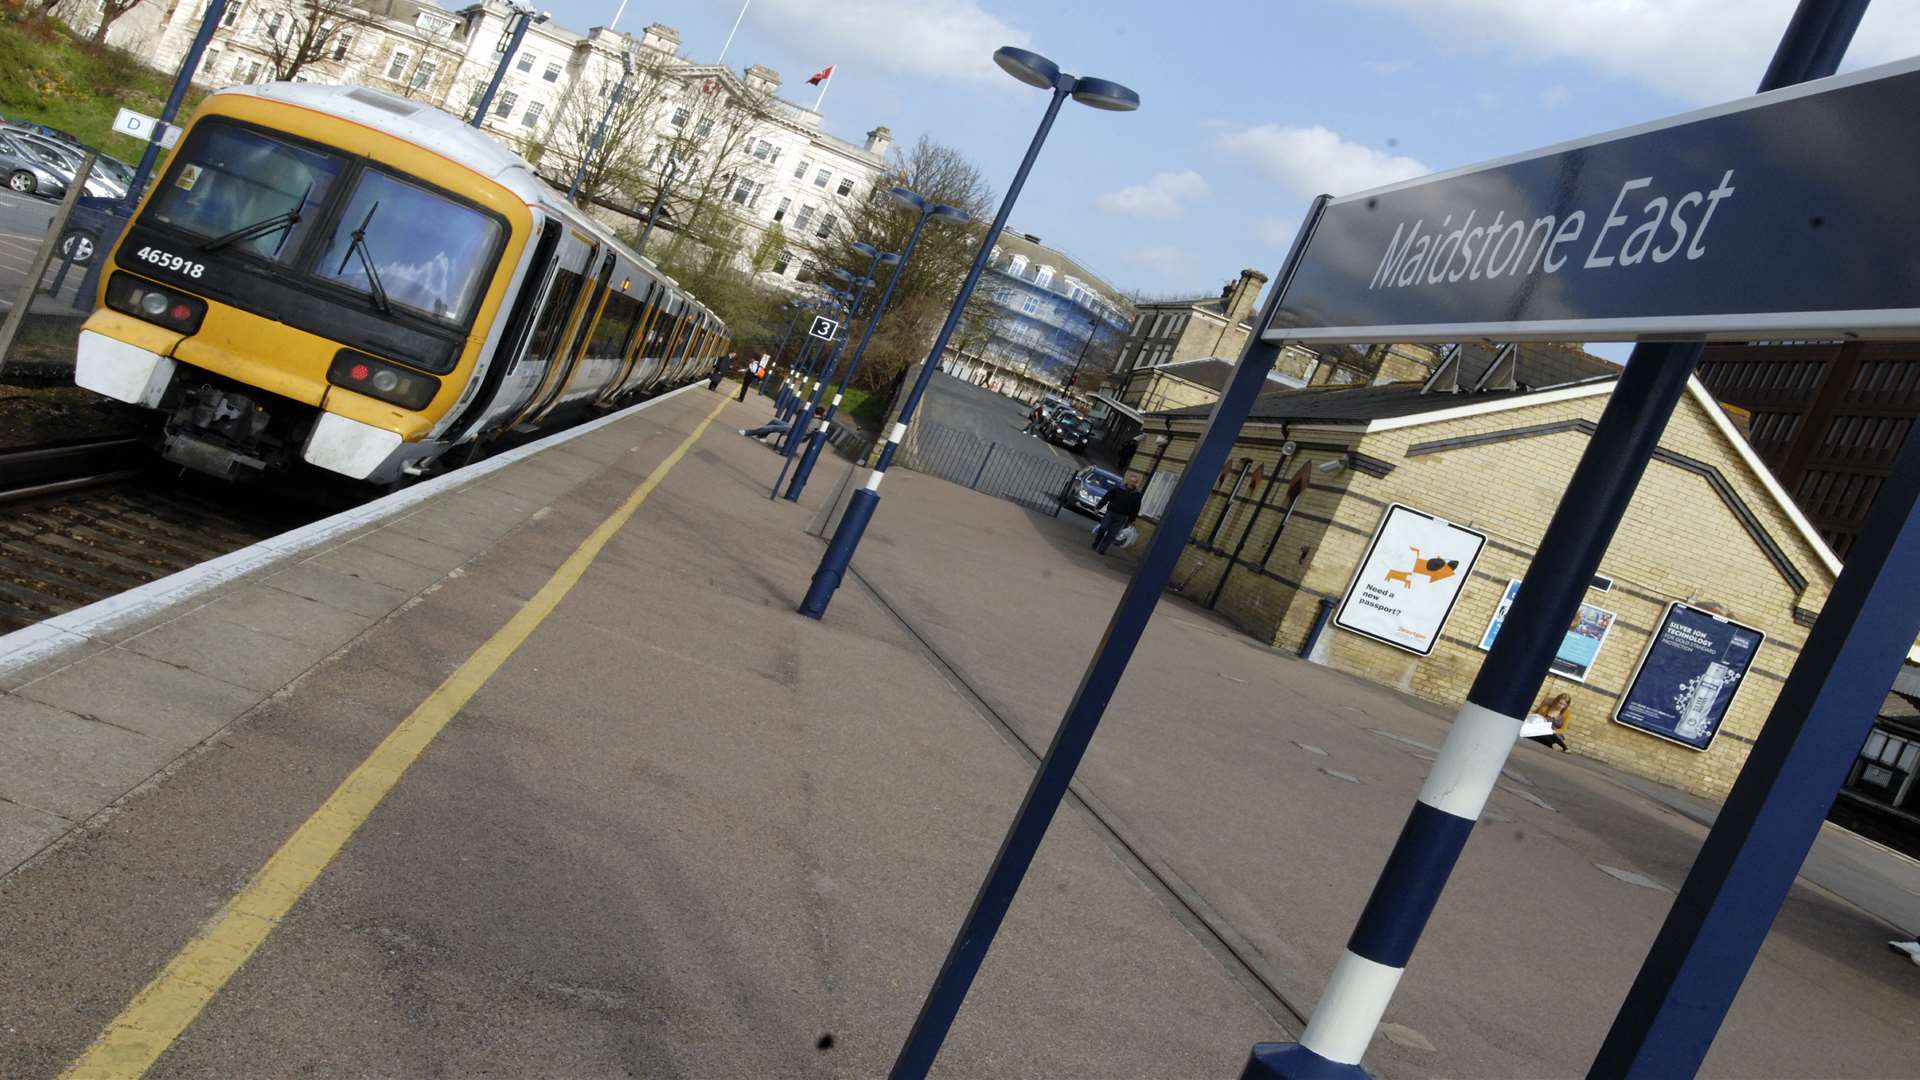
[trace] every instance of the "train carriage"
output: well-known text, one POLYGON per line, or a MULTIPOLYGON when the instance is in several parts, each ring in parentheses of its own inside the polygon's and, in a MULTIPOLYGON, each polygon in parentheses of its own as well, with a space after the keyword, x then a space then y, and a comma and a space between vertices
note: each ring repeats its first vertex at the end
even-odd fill
POLYGON ((703 375, 725 339, 725 325, 674 282, 541 182, 526 162, 480 132, 428 106, 365 88, 278 83, 219 91, 205 100, 105 266, 99 306, 81 332, 75 380, 85 388, 167 414, 161 451, 171 461, 219 476, 245 477, 303 462, 373 484, 424 473, 453 449, 572 422, 582 415, 703 375))

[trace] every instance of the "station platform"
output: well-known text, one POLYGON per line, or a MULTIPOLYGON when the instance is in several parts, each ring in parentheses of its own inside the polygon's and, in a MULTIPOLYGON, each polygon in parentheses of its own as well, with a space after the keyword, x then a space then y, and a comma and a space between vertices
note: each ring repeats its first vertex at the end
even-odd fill
MULTIPOLYGON (((82 612, 0 646, 1 1075, 244 1075, 868 1076, 886 1072, 1131 570, 1087 549, 1090 520, 1045 516, 901 469, 889 473, 879 513, 825 621, 796 616, 845 465, 824 460, 800 504, 766 498, 780 460, 733 430, 765 420, 763 399, 737 404, 697 385, 352 519, 324 523, 104 611, 82 612)), ((1321 990, 1445 729, 1443 711, 1258 646, 1194 604, 1166 598, 941 1056, 941 1076, 1236 1076, 1252 1043, 1291 1037, 1321 990)), ((1523 744, 1454 880, 1367 1061, 1373 1075, 1557 1076, 1583 1073, 1704 831, 1694 817, 1593 765, 1523 744)), ((1866 853, 1857 869, 1875 885, 1849 899, 1812 883, 1797 888, 1706 1065, 1711 1076, 1904 1075, 1920 1019, 1920 970, 1884 946, 1920 878, 1866 853)))

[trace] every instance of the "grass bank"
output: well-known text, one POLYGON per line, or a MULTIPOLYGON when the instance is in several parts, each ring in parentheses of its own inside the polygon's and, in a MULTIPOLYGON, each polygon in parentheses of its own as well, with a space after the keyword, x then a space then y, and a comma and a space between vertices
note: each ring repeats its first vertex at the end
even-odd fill
MULTIPOLYGON (((114 157, 134 162, 143 147, 138 140, 111 131, 112 120, 121 106, 154 116, 160 112, 171 86, 173 76, 154 71, 129 53, 76 40, 61 22, 8 14, 0 16, 0 115, 11 121, 27 121, 62 130, 114 157)), ((191 90, 181 113, 187 115, 203 94, 191 90)))

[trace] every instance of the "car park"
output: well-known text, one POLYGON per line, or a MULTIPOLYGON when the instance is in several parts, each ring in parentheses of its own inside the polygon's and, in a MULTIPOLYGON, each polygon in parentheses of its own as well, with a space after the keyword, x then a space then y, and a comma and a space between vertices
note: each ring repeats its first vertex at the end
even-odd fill
POLYGON ((64 196, 72 173, 62 168, 59 156, 15 135, 12 129, 0 129, 0 173, 8 189, 16 194, 33 195, 56 199, 64 196))
POLYGON ((1097 518, 1101 514, 1096 508, 1108 491, 1122 483, 1122 478, 1113 472, 1099 467, 1089 466, 1078 471, 1070 478, 1061 498, 1062 505, 1071 510, 1097 518))

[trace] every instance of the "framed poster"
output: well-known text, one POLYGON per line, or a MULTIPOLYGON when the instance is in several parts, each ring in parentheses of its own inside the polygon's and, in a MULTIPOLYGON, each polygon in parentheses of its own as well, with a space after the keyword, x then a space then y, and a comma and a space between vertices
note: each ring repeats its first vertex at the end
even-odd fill
POLYGON ((1398 503, 1389 505, 1336 614, 1335 626, 1423 656, 1429 656, 1487 539, 1484 534, 1398 503))
POLYGON ((1765 636, 1762 631, 1675 601, 1668 606, 1613 716, 1618 723, 1701 752, 1709 748, 1765 636))
MULTIPOLYGON (((1615 620, 1615 613, 1583 601, 1574 620, 1568 629, 1551 664, 1551 672, 1575 681, 1584 683, 1615 620)), ((1481 651, 1489 651, 1520 588, 1519 580, 1510 580, 1502 597, 1479 644, 1481 651)))

